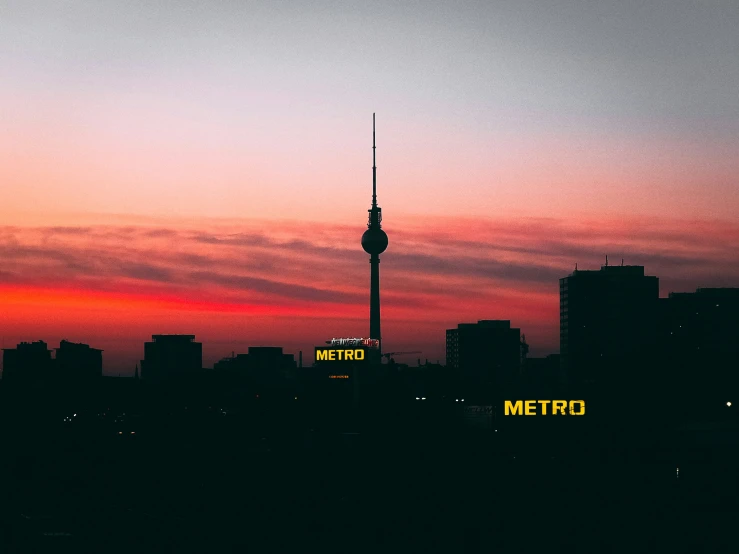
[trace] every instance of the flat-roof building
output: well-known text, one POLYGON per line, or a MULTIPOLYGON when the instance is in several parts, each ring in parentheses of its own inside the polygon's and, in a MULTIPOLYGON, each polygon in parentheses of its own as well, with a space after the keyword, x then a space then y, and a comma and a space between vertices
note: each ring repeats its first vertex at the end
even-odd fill
POLYGON ((518 376, 521 360, 521 334, 519 328, 512 328, 510 320, 481 320, 476 323, 460 323, 456 329, 447 329, 446 334, 446 345, 447 367, 455 375, 457 384, 460 388, 459 393, 471 398, 477 397, 481 400, 491 400, 503 393, 506 387, 518 376))
POLYGON ((146 342, 144 346, 144 358, 141 362, 141 378, 147 380, 158 380, 187 375, 202 370, 202 343, 195 342, 195 335, 152 335, 152 342, 146 342))

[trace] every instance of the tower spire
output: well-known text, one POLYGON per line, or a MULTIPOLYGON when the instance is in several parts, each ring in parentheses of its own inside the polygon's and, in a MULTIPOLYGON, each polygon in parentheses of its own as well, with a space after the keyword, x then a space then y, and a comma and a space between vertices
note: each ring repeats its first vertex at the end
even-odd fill
POLYGON ((374 209, 377 205, 376 194, 376 154, 375 131, 375 113, 373 113, 373 147, 372 145, 373 151, 373 195, 372 206, 374 209))

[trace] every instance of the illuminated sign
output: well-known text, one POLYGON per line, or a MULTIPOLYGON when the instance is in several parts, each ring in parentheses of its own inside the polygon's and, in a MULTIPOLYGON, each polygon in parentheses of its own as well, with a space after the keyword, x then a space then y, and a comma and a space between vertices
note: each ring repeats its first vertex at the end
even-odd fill
POLYGON ((329 375, 329 379, 348 379, 349 377, 349 375, 329 375))
POLYGON ((361 361, 365 360, 365 349, 336 348, 324 347, 316 347, 315 356, 316 362, 321 361, 361 361))
POLYGON ((527 400, 523 401, 519 400, 515 402, 507 400, 504 403, 505 415, 565 415, 569 405, 569 414, 572 415, 580 416, 585 414, 585 400, 573 400, 569 401, 563 400, 527 400), (548 407, 551 403, 551 411, 548 413, 548 407), (541 407, 541 411, 537 411, 537 405, 541 407))
POLYGON ((361 338, 333 338, 329 341, 326 341, 326 344, 333 346, 361 346, 371 348, 379 348, 379 339, 361 338))

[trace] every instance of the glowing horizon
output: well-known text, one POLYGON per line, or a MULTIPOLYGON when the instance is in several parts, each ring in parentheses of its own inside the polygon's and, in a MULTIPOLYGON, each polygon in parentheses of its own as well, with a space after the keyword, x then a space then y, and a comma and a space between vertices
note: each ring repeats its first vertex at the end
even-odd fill
POLYGON ((272 2, 226 3, 161 1, 148 5, 43 1, 7 5, 0 20, 0 103, 3 107, 0 158, 0 332, 5 346, 24 340, 76 340, 104 350, 105 373, 130 373, 152 333, 189 332, 204 344, 205 364, 248 346, 281 344, 290 352, 309 349, 333 336, 368 334, 369 268, 360 244, 372 195, 371 113, 377 113, 377 193, 390 246, 380 265, 384 348, 423 351, 421 359, 444 359, 444 330, 464 321, 507 319, 524 332, 535 356, 558 351, 558 280, 575 268, 598 268, 606 256, 643 266, 660 280, 662 293, 738 284, 739 204, 739 68, 736 2, 688 3, 677 11, 671 1, 574 3, 564 0, 497 3, 429 1, 423 9, 384 0, 375 4, 314 2, 311 8, 272 2))
MULTIPOLYGON (((131 373, 145 342, 154 333, 189 333, 204 343, 205 365, 247 346, 282 345, 289 352, 308 351, 334 336, 362 336, 367 333, 369 296, 366 254, 358 247, 362 223, 352 227, 325 223, 308 241, 302 233, 304 222, 246 221, 236 224, 197 226, 161 225, 94 225, 78 227, 0 227, 0 251, 6 263, 0 273, 0 299, 7 313, 0 330, 6 348, 26 339, 54 343, 63 338, 105 349, 106 373, 131 373)), ((444 331, 458 323, 486 319, 508 319, 525 334, 535 356, 558 351, 558 279, 578 267, 598 269, 608 253, 613 263, 645 265, 648 274, 660 276, 662 297, 673 291, 691 291, 698 287, 725 286, 739 282, 739 262, 729 262, 739 235, 739 225, 729 223, 635 218, 603 221, 600 232, 593 221, 569 222, 546 218, 499 220, 449 217, 441 230, 427 228, 424 217, 407 217, 392 224, 393 248, 384 254, 382 279, 384 343, 391 350, 423 350, 422 359, 444 360, 444 331)))

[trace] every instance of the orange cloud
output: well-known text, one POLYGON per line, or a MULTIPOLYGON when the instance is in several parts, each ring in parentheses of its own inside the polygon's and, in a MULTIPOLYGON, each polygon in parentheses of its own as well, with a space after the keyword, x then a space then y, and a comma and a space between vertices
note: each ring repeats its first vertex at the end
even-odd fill
MULTIPOLYGON (((161 332, 193 332, 216 345, 206 362, 256 341, 306 350, 337 334, 367 334, 369 267, 359 244, 362 226, 312 225, 308 235, 304 221, 214 221, 192 225, 134 222, 129 224, 32 227, 0 227, 0 300, 6 313, 0 328, 7 347, 12 341, 59 337, 75 332, 78 340, 108 345, 117 352, 116 341, 129 341, 131 352, 106 357, 106 367, 131 369, 148 335, 161 332)), ((385 345, 400 350, 423 348, 430 359, 443 359, 445 328, 476 319, 509 319, 526 333, 536 355, 558 350, 558 279, 570 273, 576 262, 581 269, 598 267, 609 253, 611 262, 644 265, 648 273, 661 277, 662 293, 705 286, 729 286, 739 284, 739 225, 723 221, 691 221, 635 218, 566 220, 551 218, 507 219, 434 218, 433 224, 424 218, 409 217, 388 228, 390 247, 382 257, 381 276, 385 345)))

